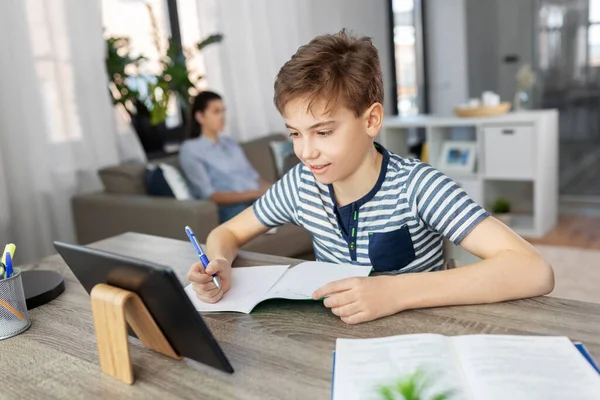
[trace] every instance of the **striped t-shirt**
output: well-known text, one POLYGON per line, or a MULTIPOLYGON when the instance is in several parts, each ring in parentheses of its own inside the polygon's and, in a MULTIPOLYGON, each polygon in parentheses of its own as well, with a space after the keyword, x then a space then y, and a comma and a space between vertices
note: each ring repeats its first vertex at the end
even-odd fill
POLYGON ((451 179, 429 165, 418 160, 402 158, 377 145, 378 150, 383 154, 383 161, 378 181, 370 192, 362 198, 343 207, 342 213, 337 205, 332 186, 318 182, 309 169, 301 163, 295 166, 268 190, 253 206, 255 215, 265 226, 274 227, 289 222, 303 227, 311 233, 316 259, 320 261, 372 266, 375 271, 386 273, 420 272, 440 269, 443 265, 443 236, 457 244, 480 222, 490 214, 475 202, 451 179))

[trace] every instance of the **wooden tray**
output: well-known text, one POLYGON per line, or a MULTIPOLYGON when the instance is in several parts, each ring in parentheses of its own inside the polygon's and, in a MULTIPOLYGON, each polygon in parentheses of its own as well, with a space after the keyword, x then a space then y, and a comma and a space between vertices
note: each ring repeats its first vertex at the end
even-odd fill
POLYGON ((457 107, 453 110, 455 114, 460 117, 481 117, 494 116, 504 114, 508 112, 511 107, 511 103, 507 102, 502 102, 497 106, 489 107, 467 108, 461 108, 457 107))

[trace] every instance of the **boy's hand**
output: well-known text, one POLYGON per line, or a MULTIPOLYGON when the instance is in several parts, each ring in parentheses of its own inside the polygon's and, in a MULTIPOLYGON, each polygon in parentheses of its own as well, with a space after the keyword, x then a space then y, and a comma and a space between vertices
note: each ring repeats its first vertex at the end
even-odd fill
POLYGON ((192 265, 186 277, 191 281, 193 289, 196 293, 197 298, 206 303, 215 303, 219 301, 225 293, 229 290, 231 282, 231 266, 224 258, 214 258, 208 265, 205 272, 202 262, 197 262, 192 265), (212 280, 212 275, 217 274, 221 287, 218 289, 212 280))
POLYGON ((313 295, 315 300, 327 297, 324 301, 324 305, 329 308, 347 324, 356 324, 369 321, 397 313, 402 310, 398 302, 399 289, 394 280, 395 276, 377 276, 373 277, 350 278, 332 282, 315 291, 313 295))

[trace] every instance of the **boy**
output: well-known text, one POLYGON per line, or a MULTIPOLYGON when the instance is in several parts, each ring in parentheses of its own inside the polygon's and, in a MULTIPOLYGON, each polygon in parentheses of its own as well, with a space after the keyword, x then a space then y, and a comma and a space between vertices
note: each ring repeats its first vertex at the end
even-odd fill
POLYGON ((205 271, 200 263, 195 263, 187 274, 199 299, 206 302, 217 302, 229 288, 232 263, 240 246, 273 227, 289 222, 302 226, 312 234, 315 253, 318 261, 371 265, 378 275, 364 278, 354 278, 333 282, 317 290, 312 296, 316 299, 325 298, 324 305, 345 322, 351 324, 373 320, 405 310, 415 308, 495 302, 547 294, 554 288, 553 268, 529 244, 471 200, 456 183, 427 164, 393 154, 374 142, 383 121, 383 86, 377 51, 368 38, 355 38, 342 31, 337 34, 319 36, 303 47, 282 67, 275 81, 275 105, 284 118, 293 140, 295 153, 302 162, 292 169, 250 208, 211 232, 207 240, 207 255, 211 261, 205 271), (474 264, 451 270, 443 270, 443 236, 483 259, 474 264), (219 277, 222 288, 217 288, 210 279, 215 272, 219 277))

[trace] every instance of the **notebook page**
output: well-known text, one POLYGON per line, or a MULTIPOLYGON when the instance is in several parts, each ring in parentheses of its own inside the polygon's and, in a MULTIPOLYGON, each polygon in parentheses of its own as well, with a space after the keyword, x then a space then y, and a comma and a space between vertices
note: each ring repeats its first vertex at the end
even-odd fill
POLYGON ((310 299, 314 291, 330 282, 351 277, 363 277, 368 276, 371 270, 371 266, 359 266, 348 264, 339 264, 320 262, 304 262, 292 267, 291 267, 269 292, 267 298, 310 299))
POLYGON ((217 312, 230 311, 248 313, 259 303, 264 300, 269 290, 286 271, 290 265, 281 265, 279 266, 263 266, 232 268, 232 279, 230 288, 217 303, 213 304, 205 303, 198 299, 191 285, 186 286, 185 291, 195 307, 197 311, 208 312, 217 312))
MULTIPOLYGON (((417 370, 421 370, 433 382, 424 391, 422 399, 432 399, 437 395, 452 391, 451 400, 471 400, 467 390, 463 389, 462 377, 451 344, 445 336, 433 334, 415 334, 369 339, 337 339, 336 343, 335 366, 333 382, 333 400, 373 399, 380 400, 384 398, 379 391, 381 386, 395 387, 397 383, 409 377, 417 370)), ((391 398, 403 398, 397 394, 391 398)))
POLYGON ((565 399, 596 400, 600 398, 600 377, 579 352, 567 337, 544 337, 493 335, 466 335, 452 338, 466 377, 475 398, 490 400, 537 400, 561 400, 565 399))

